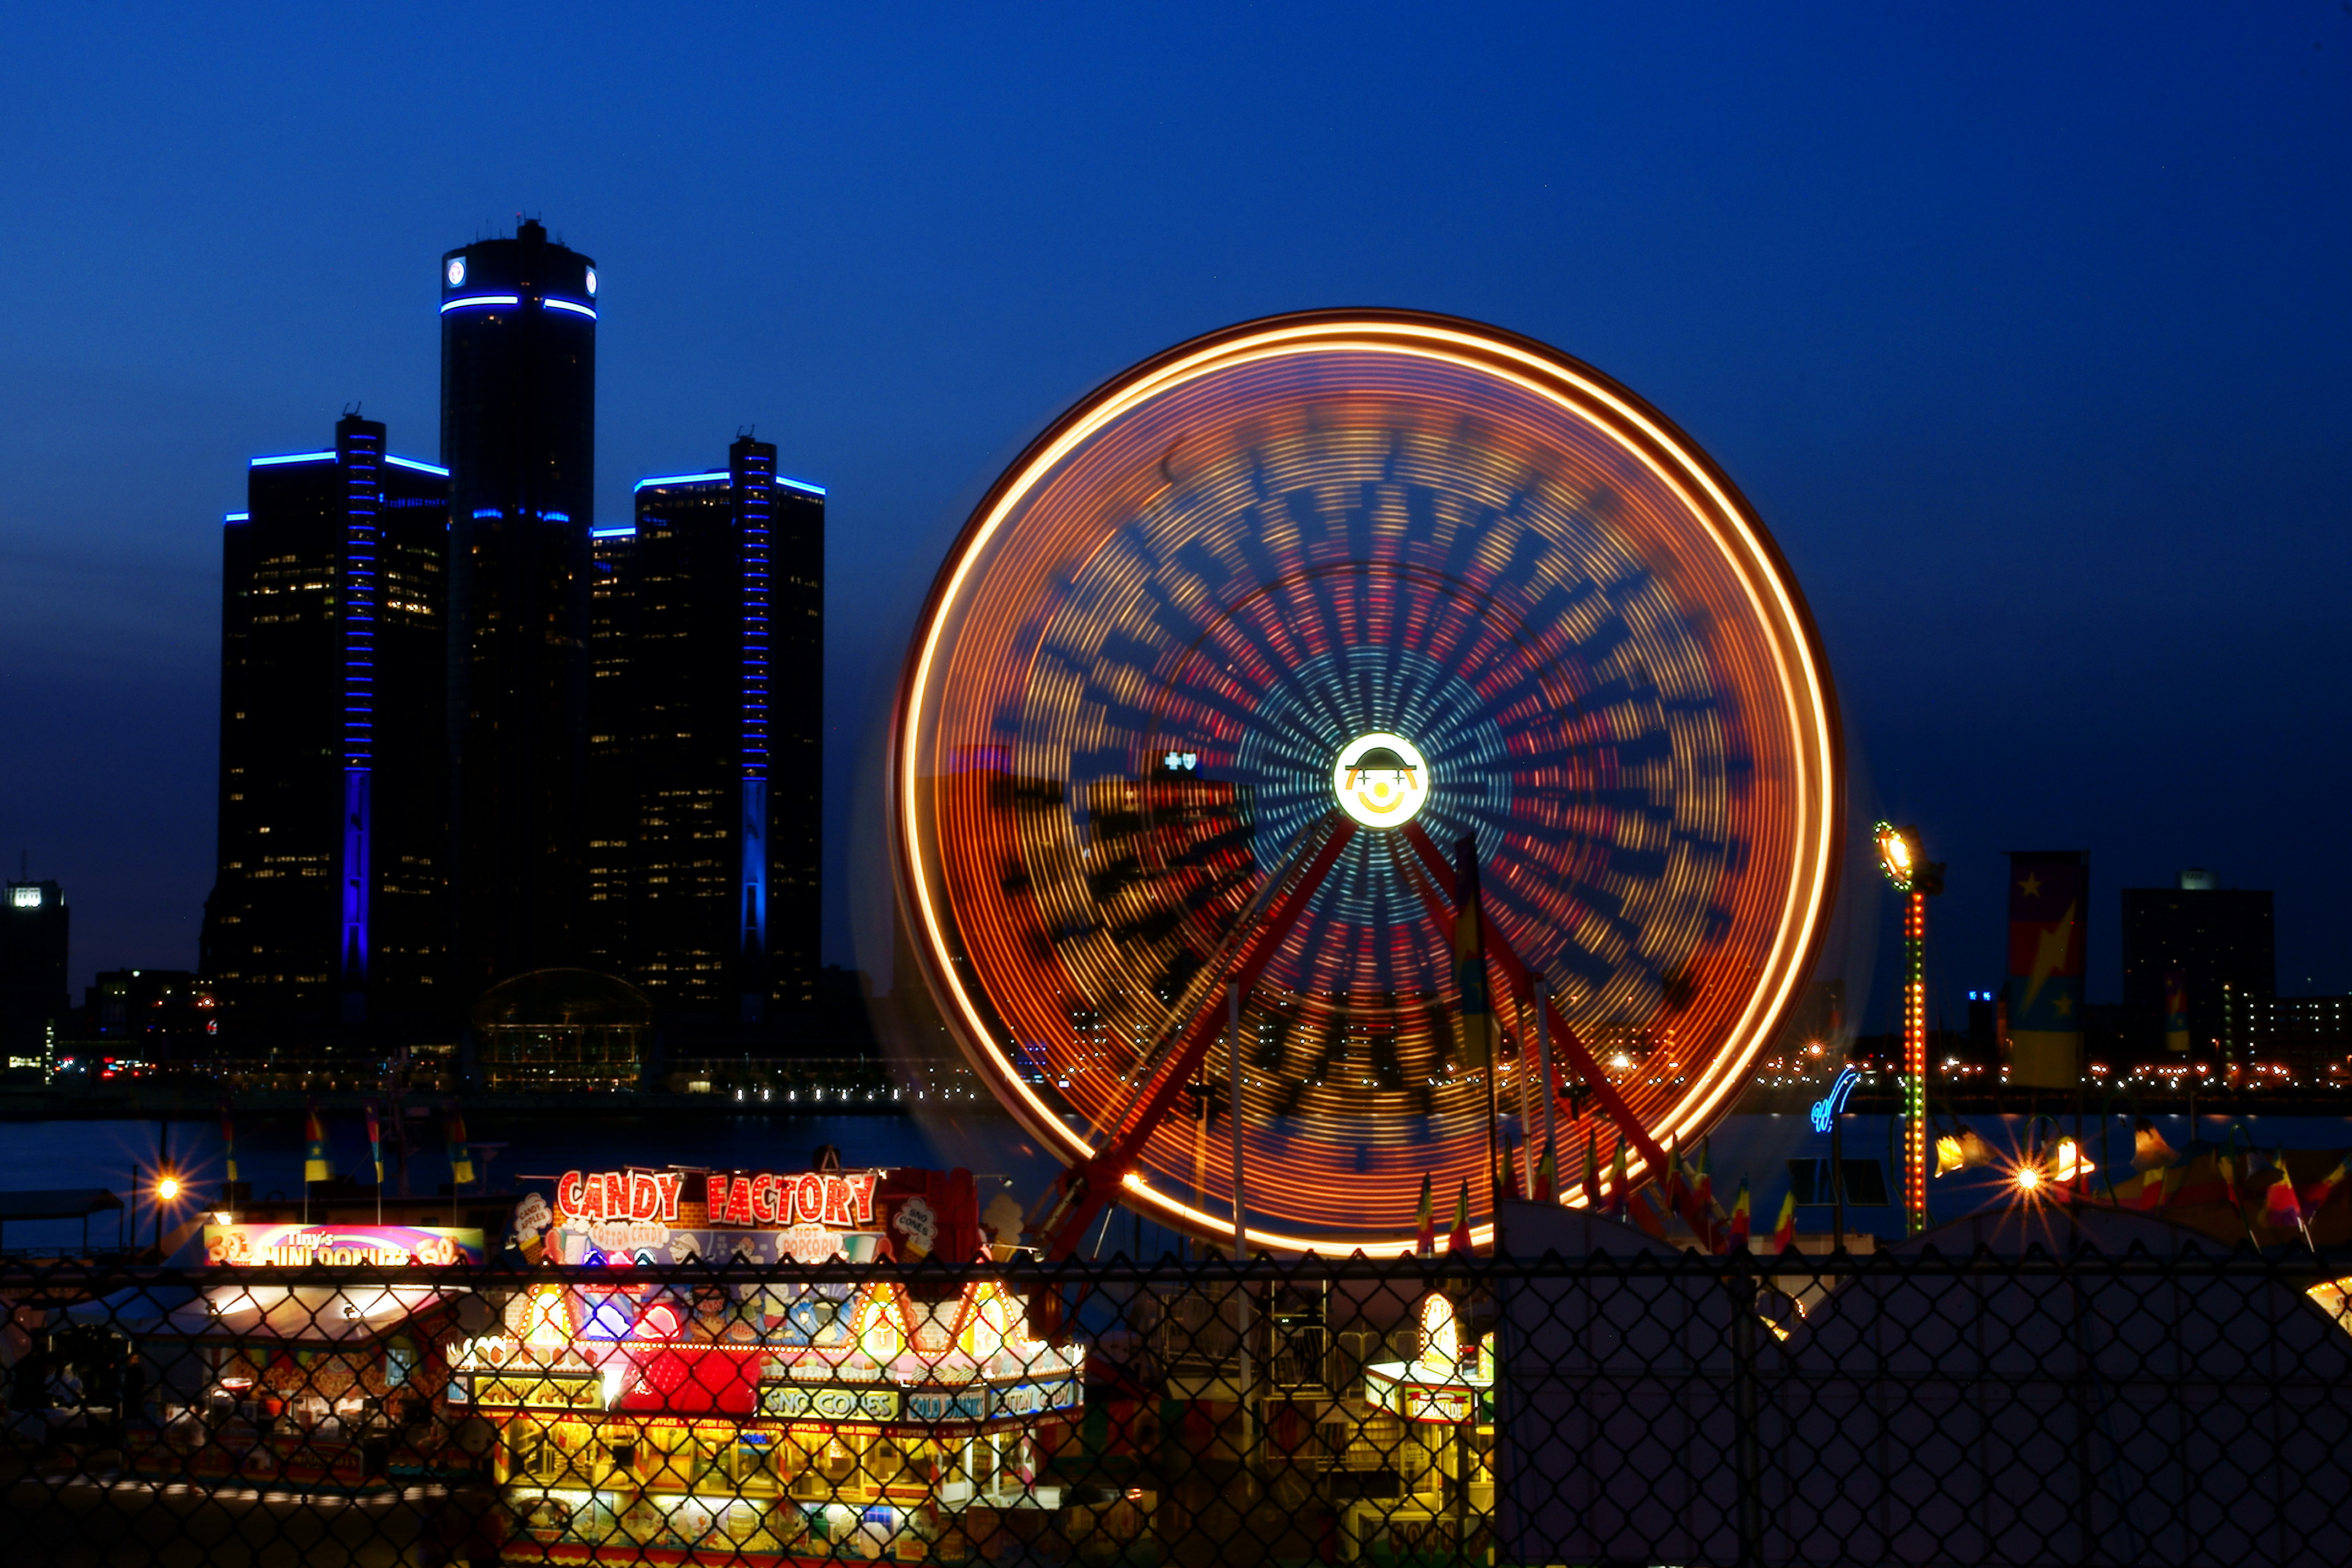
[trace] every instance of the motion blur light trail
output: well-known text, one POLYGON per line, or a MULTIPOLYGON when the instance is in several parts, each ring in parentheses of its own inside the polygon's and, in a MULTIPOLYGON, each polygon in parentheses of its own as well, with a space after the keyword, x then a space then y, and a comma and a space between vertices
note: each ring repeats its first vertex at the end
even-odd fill
MULTIPOLYGON (((974 512, 940 572, 909 653, 892 743, 893 844, 903 908, 929 982, 982 1079, 1045 1144, 1074 1161, 1125 1101, 1139 1054, 1161 1035, 1252 893, 1334 803, 1342 751, 1369 736, 1408 742, 1418 825, 1441 845, 1475 833, 1484 858, 1486 917, 1557 989, 1564 1013, 1655 1138, 1691 1141, 1720 1115, 1809 973, 1837 873, 1839 742, 1828 673, 1799 592, 1746 501, 1692 442, 1622 386, 1546 346, 1470 322, 1413 312, 1290 315, 1214 332, 1145 363, 1080 402, 1010 468, 974 512)), ((1408 1247, 1423 1173, 1484 1192, 1486 1084, 1458 1048, 1447 947, 1406 879, 1393 832, 1357 834, 1244 1005, 1243 1106, 1254 1237, 1273 1248, 1408 1247)), ((1222 1049, 1188 1110, 1154 1130, 1127 1197, 1168 1224, 1230 1235, 1222 1049)), ((1561 1131, 1567 1176, 1592 1131, 1606 1158, 1617 1131, 1587 1105, 1561 1131)), ((1497 987, 1505 1026, 1525 1016, 1497 987)))

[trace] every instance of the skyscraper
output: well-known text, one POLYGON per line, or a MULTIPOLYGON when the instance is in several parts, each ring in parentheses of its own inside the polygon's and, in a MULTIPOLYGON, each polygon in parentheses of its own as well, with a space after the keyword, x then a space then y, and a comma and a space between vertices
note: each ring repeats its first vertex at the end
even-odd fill
POLYGON ((577 960, 582 954, 583 843, 594 435, 594 357, 597 277, 593 259, 551 240, 539 222, 521 222, 514 237, 485 240, 447 252, 442 259, 442 458, 451 471, 447 674, 454 906, 453 960, 460 1007, 504 975, 577 960))
POLYGON ((2210 872, 2196 868, 2180 874, 2178 889, 2126 889, 2121 891, 2122 994, 2127 1035, 2138 1053, 2159 1056, 2167 974, 2181 976, 2192 1052, 2221 1051, 2224 1059, 2247 1062, 2259 1047, 2276 986, 2272 891, 2218 888, 2210 872))
POLYGON ((366 1023, 412 1023, 433 1016, 446 975, 445 643, 443 616, 448 479, 438 466, 387 454, 384 425, 349 415, 337 423, 333 449, 252 458, 247 510, 226 518, 216 882, 205 918, 205 966, 231 1037, 277 1037, 366 1023))
POLYGON ((594 530, 594 650, 588 868, 594 963, 639 984, 670 1019, 757 1026, 773 1006, 802 1008, 814 1003, 818 963, 818 849, 821 827, 824 489, 775 474, 775 446, 743 437, 731 445, 726 469, 648 479, 637 484, 634 523, 594 530))
POLYGON ((5 904, 0 904, 0 1066, 49 1066, 47 1050, 51 1028, 71 1005, 68 984, 69 913, 58 882, 25 879, 6 882, 5 904))

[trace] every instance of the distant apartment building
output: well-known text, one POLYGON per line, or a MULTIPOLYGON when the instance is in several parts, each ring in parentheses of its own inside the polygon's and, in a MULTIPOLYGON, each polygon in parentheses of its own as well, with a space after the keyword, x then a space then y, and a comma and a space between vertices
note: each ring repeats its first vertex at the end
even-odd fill
POLYGON ((2277 997, 2267 1005, 2255 1052, 2258 1061, 2284 1067, 2296 1087, 2352 1089, 2352 997, 2338 995, 2277 997))
POLYGON ((5 904, 0 904, 0 1067, 47 1067, 47 1047, 70 1005, 68 979, 69 913, 58 882, 24 879, 5 883, 5 904))
POLYGON ((337 422, 333 448, 252 458, 246 509, 225 519, 216 879, 205 913, 203 973, 215 993, 223 1031, 236 1043, 314 1043, 359 1026, 414 1027, 445 1011, 447 860, 445 586, 448 479, 439 466, 387 453, 384 425, 352 415, 337 422))
POLYGON ((2121 889, 2122 997, 2125 1036, 2135 1057, 2147 1061, 2161 1056, 2167 977, 2178 973, 2183 985, 2192 1052, 2219 1052, 2222 1060, 2251 1061, 2276 986, 2272 891, 2219 888, 2210 872, 2196 868, 2181 873, 2178 888, 2121 889))
POLYGON ((646 479, 636 486, 634 521, 593 530, 586 866, 589 962, 642 989, 667 1025, 721 1031, 764 1026, 776 1011, 811 1008, 817 990, 822 798, 824 489, 776 473, 776 447, 747 437, 731 444, 726 468, 646 479))

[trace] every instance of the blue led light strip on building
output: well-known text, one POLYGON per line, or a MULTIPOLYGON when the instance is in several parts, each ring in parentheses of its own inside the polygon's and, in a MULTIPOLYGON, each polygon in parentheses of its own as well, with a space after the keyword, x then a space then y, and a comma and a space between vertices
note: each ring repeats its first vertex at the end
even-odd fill
POLYGON ((731 482, 733 476, 729 471, 717 471, 650 478, 637 481, 633 490, 639 491, 650 487, 731 482))
POLYGON ((549 297, 541 300, 542 308, 552 310, 560 310, 578 314, 593 321, 597 319, 597 311, 592 307, 582 303, 549 297))
POLYGON ((339 437, 345 492, 346 531, 341 605, 343 629, 343 814, 339 961, 345 1022, 361 1022, 364 1017, 370 949, 370 896, 375 631, 380 595, 381 509, 383 498, 380 437, 356 429, 339 437))
POLYGON ((446 478, 449 477, 449 469, 445 467, 419 460, 386 454, 384 460, 394 465, 417 471, 446 478))
POLYGON ((636 530, 633 524, 621 526, 593 529, 590 531, 592 539, 632 538, 635 537, 636 530))
POLYGON ((232 512, 224 514, 224 524, 245 522, 250 521, 250 514, 247 512, 232 512))
POLYGON ((336 461, 339 455, 333 451, 322 451, 257 457, 249 459, 249 468, 336 461))
POLYGON ((770 661, 769 584, 774 488, 773 458, 746 450, 733 460, 731 476, 736 489, 741 575, 742 639, 740 794, 741 940, 747 980, 757 980, 761 989, 756 996, 747 990, 740 1000, 745 1022, 753 1022, 764 1009, 770 885, 767 848, 771 755, 769 721, 770 661))
POLYGON ((445 301, 440 307, 440 312, 445 314, 460 308, 509 306, 520 304, 520 297, 516 295, 478 295, 457 298, 445 301))

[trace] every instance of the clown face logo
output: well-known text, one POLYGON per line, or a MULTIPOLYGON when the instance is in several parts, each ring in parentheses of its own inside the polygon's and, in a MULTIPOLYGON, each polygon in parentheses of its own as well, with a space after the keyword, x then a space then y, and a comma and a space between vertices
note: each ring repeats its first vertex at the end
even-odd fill
POLYGON ((1428 766, 1420 752, 1402 736, 1375 731, 1357 738, 1341 750, 1333 771, 1333 790, 1340 806, 1355 822, 1371 828, 1391 828, 1402 825, 1417 813, 1428 795, 1428 766))

